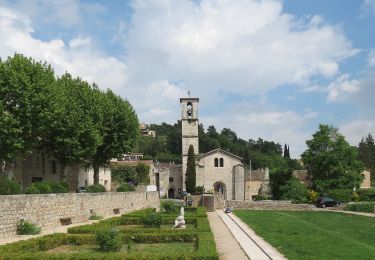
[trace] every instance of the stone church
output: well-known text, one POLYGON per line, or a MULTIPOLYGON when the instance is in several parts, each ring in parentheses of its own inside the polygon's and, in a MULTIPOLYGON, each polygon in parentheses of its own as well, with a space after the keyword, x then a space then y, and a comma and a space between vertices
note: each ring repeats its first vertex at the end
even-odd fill
MULTIPOLYGON (((233 200, 243 200, 251 198, 249 192, 251 189, 251 185, 246 177, 244 165, 242 162, 242 158, 229 152, 218 148, 203 154, 199 154, 199 144, 198 127, 199 123, 198 114, 198 108, 199 98, 188 97, 186 98, 180 98, 181 110, 182 132, 182 165, 167 165, 158 163, 153 170, 155 175, 155 185, 166 195, 170 198, 180 198, 186 189, 185 186, 185 175, 187 166, 188 150, 191 144, 194 148, 194 152, 196 156, 196 186, 203 186, 206 191, 210 191, 222 194, 224 199, 233 200)), ((257 190, 254 194, 258 194, 257 190)))

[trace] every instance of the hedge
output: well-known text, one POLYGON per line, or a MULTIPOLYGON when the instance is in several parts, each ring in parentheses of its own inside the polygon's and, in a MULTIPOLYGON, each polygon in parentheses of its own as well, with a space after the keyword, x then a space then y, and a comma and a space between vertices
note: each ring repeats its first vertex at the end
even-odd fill
POLYGON ((361 212, 374 213, 374 209, 375 203, 349 203, 351 204, 347 204, 344 208, 345 211, 352 211, 361 212))
MULTIPOLYGON (((145 216, 156 211, 154 209, 147 209, 131 213, 89 225, 74 227, 68 229, 68 234, 54 234, 1 246, 0 251, 1 259, 102 259, 218 259, 218 255, 216 251, 216 246, 210 228, 206 215, 205 209, 197 209, 187 211, 196 217, 185 217, 186 223, 194 226, 194 229, 175 229, 172 233, 170 229, 149 228, 137 227, 126 228, 120 227, 126 223, 139 223, 141 216, 145 216), (167 252, 161 253, 146 253, 142 252, 132 253, 117 252, 113 253, 89 252, 71 253, 50 253, 46 254, 44 251, 64 245, 78 245, 97 244, 95 234, 100 230, 113 228, 115 226, 120 230, 121 238, 125 244, 131 241, 137 243, 162 243, 185 242, 194 243, 195 252, 191 253, 186 252, 174 253, 167 252)), ((159 213, 155 213, 162 216, 162 223, 172 224, 176 216, 159 213)))

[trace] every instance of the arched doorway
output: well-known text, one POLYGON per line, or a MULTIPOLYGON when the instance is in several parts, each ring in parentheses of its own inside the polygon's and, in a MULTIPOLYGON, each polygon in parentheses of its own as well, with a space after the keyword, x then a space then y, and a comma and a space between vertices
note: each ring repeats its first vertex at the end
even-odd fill
POLYGON ((214 185, 214 189, 215 193, 222 195, 224 199, 227 199, 226 189, 226 185, 222 182, 215 182, 214 185))
POLYGON ((168 198, 174 198, 174 190, 175 189, 172 188, 168 189, 168 198))

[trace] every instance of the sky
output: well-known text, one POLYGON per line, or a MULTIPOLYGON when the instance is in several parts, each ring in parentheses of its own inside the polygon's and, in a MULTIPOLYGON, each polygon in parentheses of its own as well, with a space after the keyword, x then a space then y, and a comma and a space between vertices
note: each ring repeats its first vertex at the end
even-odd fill
POLYGON ((50 63, 58 76, 66 71, 104 89, 109 88, 129 101, 134 107, 141 123, 175 123, 180 117, 179 97, 187 97, 187 91, 191 91, 191 96, 200 98, 199 119, 204 126, 214 125, 216 129, 231 128, 242 139, 256 139, 261 138, 289 145, 291 155, 297 159, 306 148, 306 142, 318 128, 320 123, 336 126, 352 145, 357 145, 362 137, 375 132, 375 0, 235 0, 231 1, 217 0, 142 0, 138 1, 40 0, 0 0, 0 58, 5 59, 16 52, 50 63))

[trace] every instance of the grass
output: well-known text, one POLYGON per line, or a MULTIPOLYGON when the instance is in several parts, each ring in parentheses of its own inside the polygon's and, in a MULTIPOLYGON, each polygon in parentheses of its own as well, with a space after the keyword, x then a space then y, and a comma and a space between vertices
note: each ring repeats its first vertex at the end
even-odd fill
POLYGON ((259 235, 276 248, 289 259, 375 259, 375 218, 332 212, 313 212, 291 211, 250 211, 241 210, 233 212, 253 229, 259 235))

